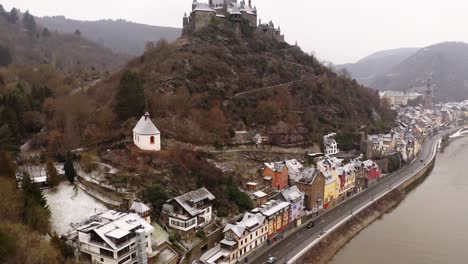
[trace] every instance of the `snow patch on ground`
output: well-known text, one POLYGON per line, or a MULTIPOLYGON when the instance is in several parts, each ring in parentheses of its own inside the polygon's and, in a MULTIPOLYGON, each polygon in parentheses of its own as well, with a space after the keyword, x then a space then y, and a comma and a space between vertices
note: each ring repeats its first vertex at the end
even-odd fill
POLYGON ((73 230, 69 224, 80 222, 93 215, 107 211, 107 207, 95 199, 79 188, 75 188, 67 182, 62 182, 55 190, 51 189, 45 190, 44 193, 51 211, 52 215, 51 214, 52 229, 61 235, 73 230))
POLYGON ((156 246, 157 246, 163 243, 164 242, 168 242, 169 240, 169 235, 161 226, 156 223, 153 223, 154 231, 152 237, 153 245, 156 246))

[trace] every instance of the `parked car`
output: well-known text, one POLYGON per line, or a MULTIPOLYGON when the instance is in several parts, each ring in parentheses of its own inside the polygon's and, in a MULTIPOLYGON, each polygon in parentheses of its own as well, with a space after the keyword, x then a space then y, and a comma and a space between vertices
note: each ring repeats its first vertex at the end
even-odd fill
POLYGON ((310 222, 306 225, 307 230, 308 229, 313 228, 315 225, 313 221, 312 221, 310 222))
POLYGON ((271 264, 276 263, 277 259, 274 257, 269 257, 267 261, 268 264, 271 264))

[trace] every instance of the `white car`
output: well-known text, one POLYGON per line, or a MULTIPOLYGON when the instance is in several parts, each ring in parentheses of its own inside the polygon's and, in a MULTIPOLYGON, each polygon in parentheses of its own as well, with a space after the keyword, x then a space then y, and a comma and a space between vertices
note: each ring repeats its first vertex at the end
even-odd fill
POLYGON ((276 263, 277 259, 274 257, 269 257, 267 261, 268 264, 271 264, 276 263))

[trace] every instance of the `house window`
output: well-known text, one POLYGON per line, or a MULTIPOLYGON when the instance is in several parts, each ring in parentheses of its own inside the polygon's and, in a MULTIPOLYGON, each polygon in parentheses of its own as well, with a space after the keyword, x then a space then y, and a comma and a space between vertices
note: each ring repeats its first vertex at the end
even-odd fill
POLYGON ((155 144, 155 140, 154 136, 151 136, 150 139, 150 144, 155 144))

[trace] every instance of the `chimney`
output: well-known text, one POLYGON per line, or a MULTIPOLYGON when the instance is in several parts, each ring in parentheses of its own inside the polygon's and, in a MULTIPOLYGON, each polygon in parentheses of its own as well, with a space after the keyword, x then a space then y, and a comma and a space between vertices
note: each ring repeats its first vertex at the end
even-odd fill
POLYGON ((251 0, 249 0, 249 6, 251 9, 252 5, 251 0))
POLYGON ((147 112, 144 114, 145 120, 145 121, 149 119, 150 115, 149 112, 147 112))

